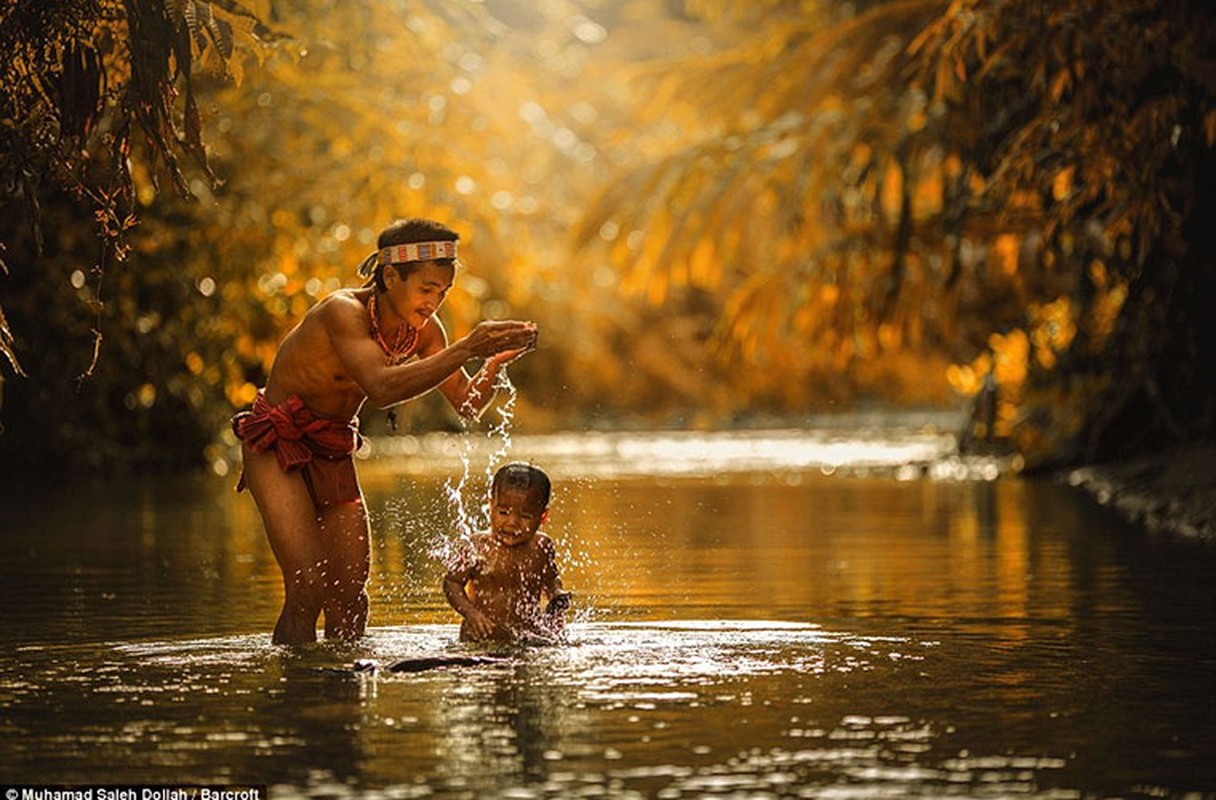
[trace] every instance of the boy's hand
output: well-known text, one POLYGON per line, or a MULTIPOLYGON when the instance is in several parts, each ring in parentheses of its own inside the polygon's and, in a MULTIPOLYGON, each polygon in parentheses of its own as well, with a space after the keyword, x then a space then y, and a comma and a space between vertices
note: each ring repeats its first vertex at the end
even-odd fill
POLYGON ((472 632, 480 639, 486 639, 493 638, 496 631, 496 628, 492 620, 483 612, 479 609, 473 608, 465 618, 472 632))
POLYGON ((570 608, 571 602, 571 592, 560 592, 552 597, 546 606, 545 613, 548 616, 556 616, 564 614, 570 608))

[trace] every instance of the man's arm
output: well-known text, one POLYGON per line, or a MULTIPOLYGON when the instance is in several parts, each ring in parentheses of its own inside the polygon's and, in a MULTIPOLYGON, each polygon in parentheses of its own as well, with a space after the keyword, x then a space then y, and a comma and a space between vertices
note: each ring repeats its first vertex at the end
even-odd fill
POLYGON ((463 374, 462 365, 473 358, 491 358, 498 354, 527 347, 535 336, 535 326, 530 323, 510 321, 480 323, 465 337, 450 345, 442 338, 443 345, 411 363, 392 366, 386 365, 384 352, 368 334, 366 309, 355 297, 336 297, 321 310, 323 323, 338 356, 354 381, 359 385, 372 403, 379 408, 387 408, 426 393, 458 373, 463 374))
MULTIPOLYGON (((535 338, 535 326, 532 327, 533 337, 527 346, 496 353, 487 358, 476 374, 470 378, 463 368, 458 369, 438 386, 440 391, 459 415, 468 419, 478 419, 494 398, 496 391, 495 386, 498 375, 505 366, 533 349, 535 338)), ((436 349, 429 352, 440 352, 447 342, 446 333, 437 319, 433 319, 427 328, 434 326, 438 337, 430 346, 436 349)), ((421 351, 424 357, 428 351, 421 351)))
POLYGON ((496 382, 502 367, 531 350, 531 348, 508 351, 492 356, 486 360, 472 379, 462 369, 440 384, 440 390, 460 416, 472 420, 479 419, 496 395, 496 382))

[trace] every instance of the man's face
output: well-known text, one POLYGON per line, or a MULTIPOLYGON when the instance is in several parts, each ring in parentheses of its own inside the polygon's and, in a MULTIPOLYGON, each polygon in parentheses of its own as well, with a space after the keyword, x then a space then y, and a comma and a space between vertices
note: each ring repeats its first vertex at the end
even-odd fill
POLYGON ((501 544, 511 547, 523 545, 530 541, 535 535, 544 519, 546 509, 541 504, 536 492, 521 488, 502 487, 494 494, 490 503, 490 526, 493 537, 501 544))
POLYGON ((397 275, 388 282, 389 293, 395 308, 413 328, 420 329, 425 325, 443 303, 454 282, 454 267, 435 261, 428 261, 414 266, 404 279, 397 275))

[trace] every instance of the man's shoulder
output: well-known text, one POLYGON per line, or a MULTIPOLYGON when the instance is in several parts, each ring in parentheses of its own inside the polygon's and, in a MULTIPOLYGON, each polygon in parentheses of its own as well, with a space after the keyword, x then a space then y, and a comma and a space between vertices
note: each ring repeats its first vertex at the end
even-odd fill
POLYGON ((366 307, 355 289, 340 289, 323 298, 308 312, 307 317, 314 317, 325 323, 341 321, 348 321, 355 318, 361 319, 366 313, 366 307))
POLYGON ((367 306, 363 301, 360 290, 352 288, 344 288, 333 291, 317 302, 315 309, 330 307, 365 311, 367 306))

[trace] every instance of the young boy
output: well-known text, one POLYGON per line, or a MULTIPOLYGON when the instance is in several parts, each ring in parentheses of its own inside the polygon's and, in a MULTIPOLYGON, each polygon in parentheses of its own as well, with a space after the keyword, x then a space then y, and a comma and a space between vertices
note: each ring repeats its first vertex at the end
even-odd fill
POLYGON ((490 505, 490 529, 474 535, 468 548, 448 571, 443 586, 448 601, 463 618, 460 630, 460 640, 475 642, 553 642, 563 629, 563 613, 569 606, 569 594, 562 590, 552 540, 538 530, 547 518, 551 487, 549 478, 542 470, 529 464, 513 463, 501 467, 492 478, 490 505), (542 612, 542 595, 548 603, 542 612))
POLYGON ((243 470, 238 489, 248 487, 256 503, 284 579, 285 599, 273 636, 274 643, 293 644, 315 641, 318 617, 324 613, 326 635, 349 640, 363 635, 368 617, 369 524, 352 457, 358 443, 358 411, 368 399, 379 408, 389 408, 437 388, 462 415, 475 419, 492 401, 496 376, 506 364, 535 347, 536 325, 520 321, 484 321, 451 344, 436 315, 455 279, 458 234, 432 220, 412 219, 395 222, 381 233, 377 248, 359 270, 369 281, 362 289, 340 289, 318 302, 280 344, 265 386, 251 408, 233 419, 234 432, 242 442, 243 470), (472 378, 463 370, 466 361, 482 359, 481 369, 472 378))

